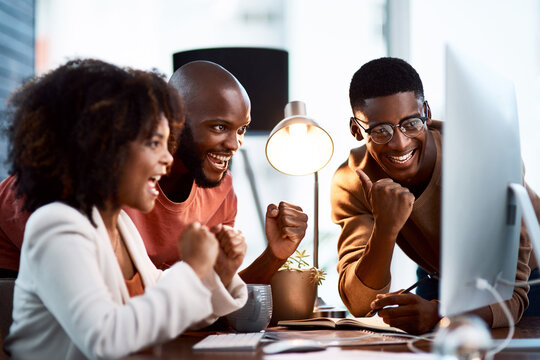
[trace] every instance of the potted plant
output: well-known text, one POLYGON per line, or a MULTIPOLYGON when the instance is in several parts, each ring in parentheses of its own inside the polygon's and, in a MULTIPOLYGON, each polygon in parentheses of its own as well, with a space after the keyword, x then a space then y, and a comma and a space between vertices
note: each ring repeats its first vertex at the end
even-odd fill
POLYGON ((293 320, 311 317, 317 296, 317 287, 325 279, 326 273, 323 269, 319 269, 314 267, 310 267, 305 259, 309 257, 305 250, 301 251, 297 250, 291 256, 272 278, 271 283, 273 307, 273 312, 271 324, 274 325, 280 320, 293 320))

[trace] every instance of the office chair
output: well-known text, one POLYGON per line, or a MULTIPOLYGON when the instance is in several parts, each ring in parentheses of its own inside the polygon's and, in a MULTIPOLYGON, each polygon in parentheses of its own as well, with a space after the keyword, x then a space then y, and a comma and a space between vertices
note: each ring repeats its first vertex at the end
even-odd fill
POLYGON ((13 293, 14 289, 15 279, 6 278, 2 278, 0 281, 0 359, 2 355, 7 359, 7 355, 3 353, 3 348, 2 346, 9 331, 9 328, 12 322, 13 297, 13 293))

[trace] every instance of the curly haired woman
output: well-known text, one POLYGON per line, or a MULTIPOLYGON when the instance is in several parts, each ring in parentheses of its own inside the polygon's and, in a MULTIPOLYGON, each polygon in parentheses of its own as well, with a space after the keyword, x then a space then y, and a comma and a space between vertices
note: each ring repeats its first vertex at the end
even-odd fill
POLYGON ((21 255, 20 271, 15 285, 13 323, 4 345, 13 358, 114 358, 123 356, 177 336, 188 327, 203 326, 242 306, 246 299, 245 285, 237 276, 226 289, 213 269, 220 249, 218 242, 208 229, 193 223, 177 242, 183 260, 163 273, 155 268, 148 257, 139 234, 131 221, 121 208, 127 206, 146 212, 152 209, 157 196, 156 184, 173 162, 167 146, 170 123, 174 135, 183 123, 181 103, 176 91, 155 73, 120 68, 97 60, 75 60, 31 81, 16 92, 11 99, 11 121, 9 129, 11 172, 14 176, 17 194, 24 199, 24 208, 32 213, 26 225, 21 255))

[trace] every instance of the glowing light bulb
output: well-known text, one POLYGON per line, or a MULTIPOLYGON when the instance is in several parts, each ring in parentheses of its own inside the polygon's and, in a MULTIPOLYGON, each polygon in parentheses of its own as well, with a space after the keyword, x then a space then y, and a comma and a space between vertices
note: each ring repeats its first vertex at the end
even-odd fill
POLYGON ((307 135, 308 130, 307 125, 303 124, 292 124, 289 128, 289 133, 291 137, 298 138, 298 139, 305 138, 307 135))

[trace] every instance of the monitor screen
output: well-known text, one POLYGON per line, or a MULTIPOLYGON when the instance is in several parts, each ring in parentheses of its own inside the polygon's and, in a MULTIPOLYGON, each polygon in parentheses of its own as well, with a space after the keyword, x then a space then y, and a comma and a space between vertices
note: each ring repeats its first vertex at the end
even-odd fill
POLYGON ((446 110, 443 132, 442 226, 441 250, 440 311, 443 316, 450 316, 497 302, 489 291, 476 289, 476 280, 480 278, 487 280, 505 300, 512 296, 513 286, 502 284, 498 279, 514 282, 516 273, 521 217, 513 192, 509 190, 509 183, 522 184, 522 168, 516 100, 513 83, 483 64, 451 47, 446 47, 446 110))

